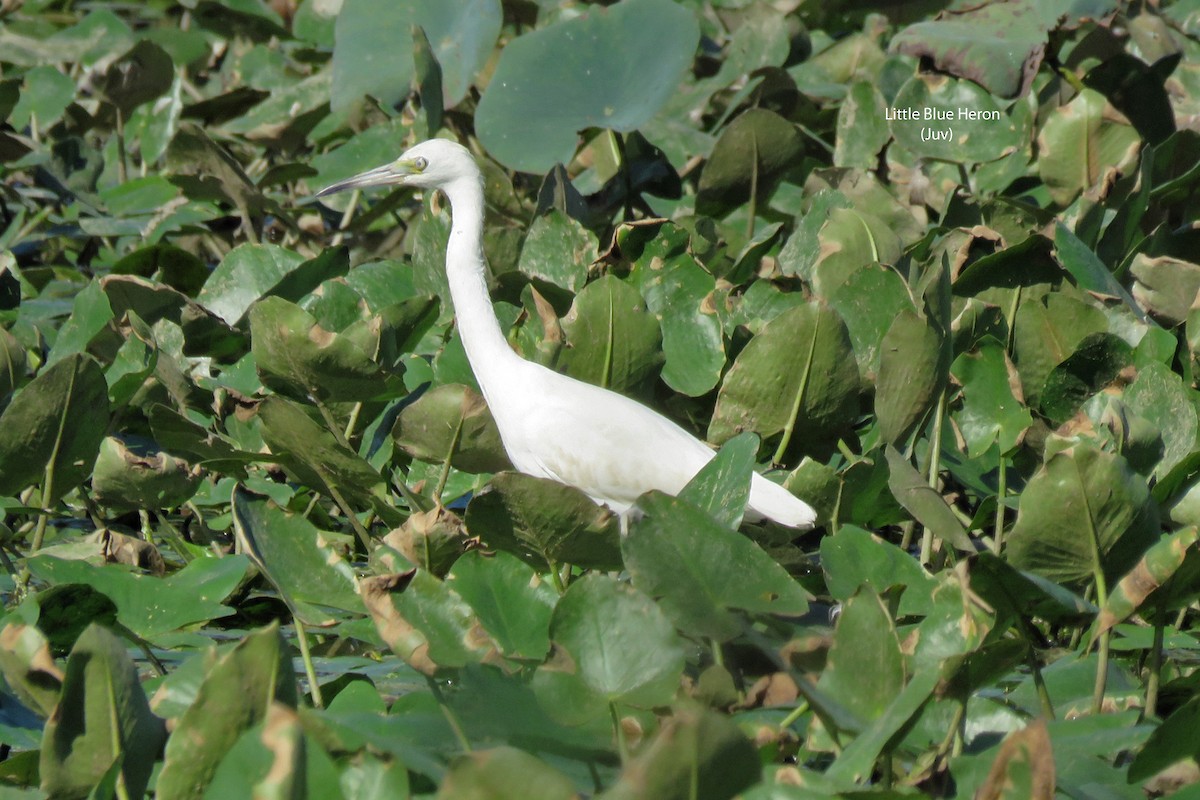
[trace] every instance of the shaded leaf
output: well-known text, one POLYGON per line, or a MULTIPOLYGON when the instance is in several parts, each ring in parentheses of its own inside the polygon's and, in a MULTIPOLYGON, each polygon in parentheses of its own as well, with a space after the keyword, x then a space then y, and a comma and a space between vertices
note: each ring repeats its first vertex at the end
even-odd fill
POLYGON ((598 800, 634 800, 651 797, 667 800, 724 800, 739 795, 757 782, 761 771, 757 754, 752 744, 733 721, 714 712, 693 706, 684 706, 663 722, 655 736, 625 768, 613 786, 597 796, 598 800))
POLYGON ((1195 525, 1167 535, 1148 549, 1133 569, 1120 580, 1112 590, 1096 621, 1095 636, 1101 634, 1148 605, 1165 608, 1191 601, 1200 590, 1195 588, 1195 581, 1200 571, 1200 532, 1195 525))
POLYGON ((276 588, 295 616, 308 626, 330 626, 337 620, 325 608, 362 612, 355 574, 347 563, 322 541, 320 532, 303 516, 284 512, 266 498, 255 496, 240 488, 233 494, 233 516, 235 528, 241 547, 276 588))
POLYGON ((164 796, 202 799, 222 759, 244 732, 266 719, 275 704, 296 708, 297 688, 288 651, 275 623, 246 636, 230 651, 217 660, 207 672, 197 694, 195 701, 177 721, 166 746, 163 765, 155 790, 164 796))
POLYGON ((683 500, 652 491, 639 499, 629 533, 620 542, 625 565, 638 589, 653 597, 683 632, 726 642, 742 631, 744 624, 734 609, 756 614, 800 615, 807 611, 807 593, 771 557, 749 539, 722 526, 698 508, 683 500), (731 573, 741 576, 737 581, 728 580, 731 573))
POLYGON ((1017 522, 1006 541, 1010 563, 1061 583, 1078 585, 1091 579, 1098 569, 1111 579, 1126 573, 1158 536, 1158 513, 1143 479, 1134 473, 1124 458, 1081 443, 1055 454, 1029 482, 1020 498, 1017 522))
POLYGON ((494 477, 486 490, 473 498, 467 509, 466 522, 469 530, 489 546, 510 552, 540 570, 562 563, 597 569, 612 569, 620 564, 617 521, 608 510, 596 504, 580 490, 554 481, 513 472, 501 472, 494 477))
POLYGON ((91 625, 80 635, 67 661, 59 703, 46 725, 43 735, 39 767, 43 790, 52 796, 85 796, 115 763, 120 763, 119 783, 130 796, 140 797, 145 792, 157 754, 166 736, 164 723, 151 712, 134 667, 121 640, 100 625, 91 625))
POLYGON ((628 132, 642 126, 669 100, 692 61, 699 38, 699 24, 690 10, 666 0, 625 0, 608 9, 596 9, 520 36, 505 47, 476 113, 476 125, 485 148, 507 167, 526 172, 544 174, 556 163, 569 163, 576 149, 578 131, 592 126, 628 132), (554 71, 546 71, 545 64, 555 64, 554 71))
POLYGON ((803 140, 794 126, 778 114, 765 109, 748 109, 732 121, 718 139, 701 175, 696 201, 697 212, 720 217, 749 200, 762 200, 769 194, 785 171, 797 161, 804 150, 803 140))
POLYGON ((564 366, 570 375, 586 382, 621 392, 636 390, 652 375, 659 364, 659 348, 660 336, 658 322, 646 311, 643 300, 637 289, 611 275, 606 275, 584 287, 576 297, 569 312, 561 323, 570 346, 563 353, 564 366))
POLYGON ((91 357, 75 354, 64 358, 42 372, 18 393, 0 416, 0 495, 13 495, 34 483, 42 484, 42 502, 49 506, 75 487, 90 473, 109 421, 108 387, 101 369, 91 357))
POLYGON ((835 313, 815 302, 786 311, 767 324, 739 355, 722 382, 707 438, 719 443, 749 429, 770 442, 782 433, 786 444, 792 443, 805 450, 813 446, 809 441, 825 442, 837 436, 858 412, 858 372, 846 327, 835 313))

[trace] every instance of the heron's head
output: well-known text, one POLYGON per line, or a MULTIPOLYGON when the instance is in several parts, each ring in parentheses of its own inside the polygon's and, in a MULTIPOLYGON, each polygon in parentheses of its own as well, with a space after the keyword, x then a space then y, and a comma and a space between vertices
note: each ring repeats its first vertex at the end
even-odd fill
POLYGON ((459 179, 478 175, 478 169, 469 151, 457 143, 441 139, 431 139, 418 144, 406 151, 395 161, 335 183, 317 193, 318 197, 324 196, 348 189, 400 185, 422 188, 442 188, 459 179))

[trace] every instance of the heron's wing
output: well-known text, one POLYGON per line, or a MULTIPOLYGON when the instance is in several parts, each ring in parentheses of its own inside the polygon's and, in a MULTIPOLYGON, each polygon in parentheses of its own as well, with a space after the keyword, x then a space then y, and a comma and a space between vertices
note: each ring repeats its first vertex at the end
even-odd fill
MULTIPOLYGON (((628 508, 642 493, 655 489, 675 496, 715 454, 711 448, 674 422, 628 397, 538 367, 521 386, 520 402, 503 404, 522 412, 496 416, 505 447, 515 466, 523 472, 553 479, 577 487, 594 499, 620 512, 628 508)), ((812 508, 780 486, 757 474, 753 475, 747 514, 752 519, 767 517, 788 526, 811 528, 816 516, 812 508)))
POLYGON ((579 488, 593 498, 622 510, 643 493, 654 488, 674 495, 715 455, 711 449, 678 425, 640 403, 613 392, 556 375, 561 380, 537 393, 537 400, 527 405, 527 414, 500 426, 507 452, 519 470, 552 478, 579 488))

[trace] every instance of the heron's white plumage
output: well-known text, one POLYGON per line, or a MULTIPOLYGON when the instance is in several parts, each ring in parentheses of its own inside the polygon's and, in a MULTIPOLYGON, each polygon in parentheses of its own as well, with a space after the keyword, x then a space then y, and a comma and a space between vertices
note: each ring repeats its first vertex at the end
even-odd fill
MULTIPOLYGON (((456 143, 434 139, 414 146, 394 162, 326 188, 321 195, 347 188, 392 184, 441 189, 448 199, 452 210, 452 227, 446 255, 447 275, 461 337, 470 363, 497 424, 506 451, 518 471, 575 486, 599 502, 623 513, 641 494, 653 489, 676 495, 715 454, 711 448, 672 421, 630 398, 577 380, 523 359, 507 345, 488 293, 482 249, 483 191, 481 174, 470 152, 456 143)), ((768 518, 799 529, 813 526, 816 515, 812 508, 780 486, 755 473, 752 478, 747 517, 768 518)))

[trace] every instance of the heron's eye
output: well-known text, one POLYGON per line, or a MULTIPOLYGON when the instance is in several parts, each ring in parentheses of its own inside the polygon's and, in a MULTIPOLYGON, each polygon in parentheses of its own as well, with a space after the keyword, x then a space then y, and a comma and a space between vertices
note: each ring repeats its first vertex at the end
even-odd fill
POLYGON ((428 165, 428 161, 423 157, 417 157, 412 163, 414 168, 418 171, 424 171, 428 165))

